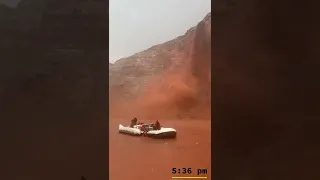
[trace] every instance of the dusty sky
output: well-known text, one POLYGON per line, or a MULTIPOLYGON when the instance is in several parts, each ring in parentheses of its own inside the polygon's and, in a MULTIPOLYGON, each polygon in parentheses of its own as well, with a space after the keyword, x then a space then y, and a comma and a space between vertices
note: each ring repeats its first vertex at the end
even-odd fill
POLYGON ((168 41, 182 35, 190 28, 195 25, 205 17, 205 15, 211 11, 211 0, 133 0, 109 0, 109 16, 109 61, 113 62, 123 57, 126 57, 138 52, 146 49, 154 45, 168 41))

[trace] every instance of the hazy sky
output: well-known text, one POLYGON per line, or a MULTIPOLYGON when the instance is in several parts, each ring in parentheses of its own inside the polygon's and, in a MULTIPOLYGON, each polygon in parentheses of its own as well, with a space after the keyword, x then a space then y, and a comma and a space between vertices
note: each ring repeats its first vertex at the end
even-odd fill
POLYGON ((123 57, 126 57, 146 49, 154 45, 168 41, 182 35, 190 28, 195 25, 205 17, 205 15, 211 11, 211 0, 109 0, 109 57, 109 61, 113 62, 123 57))

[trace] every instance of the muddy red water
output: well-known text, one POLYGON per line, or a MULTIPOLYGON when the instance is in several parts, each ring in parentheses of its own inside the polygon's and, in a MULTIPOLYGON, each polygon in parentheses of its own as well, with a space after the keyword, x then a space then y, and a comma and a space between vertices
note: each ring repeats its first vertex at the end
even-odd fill
POLYGON ((197 169, 208 169, 208 175, 203 175, 211 179, 211 170, 210 127, 210 121, 204 120, 176 120, 160 121, 162 126, 175 128, 177 131, 177 135, 176 139, 166 140, 161 140, 142 137, 135 137, 118 133, 118 127, 119 123, 127 126, 130 120, 122 120, 110 119, 109 142, 109 164, 110 180, 161 180, 172 179, 173 176, 197 176, 197 169), (192 168, 192 173, 183 175, 182 172, 182 168, 192 168), (181 168, 181 173, 173 175, 172 172, 172 168, 181 168))

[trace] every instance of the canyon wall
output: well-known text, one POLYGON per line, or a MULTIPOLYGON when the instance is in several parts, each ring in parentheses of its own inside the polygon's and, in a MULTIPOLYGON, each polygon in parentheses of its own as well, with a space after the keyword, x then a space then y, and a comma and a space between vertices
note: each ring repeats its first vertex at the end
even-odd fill
POLYGON ((129 117, 134 116, 151 119, 158 118, 194 118, 198 117, 210 119, 210 110, 211 88, 210 84, 211 70, 211 12, 205 18, 194 27, 190 29, 182 36, 162 44, 156 45, 144 51, 137 53, 132 56, 118 60, 113 64, 109 65, 109 84, 110 112, 111 116, 123 115, 124 114, 129 117))

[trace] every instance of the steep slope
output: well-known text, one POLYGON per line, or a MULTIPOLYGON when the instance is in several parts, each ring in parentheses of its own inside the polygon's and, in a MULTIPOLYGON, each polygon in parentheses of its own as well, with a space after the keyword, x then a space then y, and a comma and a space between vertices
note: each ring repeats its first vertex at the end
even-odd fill
MULTIPOLYGON (((153 119, 163 111, 167 111, 168 116, 175 117, 181 117, 181 114, 190 113, 190 109, 195 109, 200 103, 206 103, 206 107, 210 107, 210 79, 211 53, 211 12, 196 26, 190 29, 182 36, 162 44, 154 46, 146 50, 136 54, 130 57, 118 60, 111 66, 109 66, 110 75, 109 80, 109 92, 111 108, 120 102, 125 101, 127 105, 129 101, 135 101, 132 106, 134 106, 142 112, 135 110, 136 114, 145 115, 142 111, 147 106, 159 110, 158 113, 152 113, 153 119), (167 109, 174 109, 172 113, 168 112, 167 109)), ((151 112, 150 110, 145 110, 150 112, 147 116, 150 116, 151 112)))

